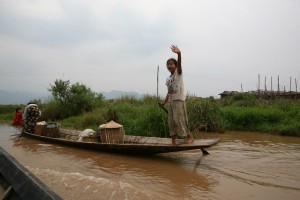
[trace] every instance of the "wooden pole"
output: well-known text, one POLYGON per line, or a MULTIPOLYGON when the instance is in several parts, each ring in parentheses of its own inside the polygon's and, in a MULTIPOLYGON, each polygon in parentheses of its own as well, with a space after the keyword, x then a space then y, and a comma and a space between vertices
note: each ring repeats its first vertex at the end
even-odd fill
POLYGON ((280 91, 279 84, 279 74, 278 77, 278 91, 277 89, 278 93, 280 91))
POLYGON ((258 90, 260 90, 260 74, 258 74, 258 90))
POLYGON ((297 79, 295 77, 295 82, 296 94, 297 92, 297 79))
POLYGON ((291 87, 292 83, 292 77, 290 75, 290 93, 292 91, 291 87))
POLYGON ((266 79, 266 75, 265 78, 265 91, 267 91, 266 79))
POLYGON ((158 90, 159 86, 159 65, 157 68, 157 98, 159 98, 159 88, 158 90))
POLYGON ((272 87, 272 76, 271 79, 271 92, 273 90, 272 87))

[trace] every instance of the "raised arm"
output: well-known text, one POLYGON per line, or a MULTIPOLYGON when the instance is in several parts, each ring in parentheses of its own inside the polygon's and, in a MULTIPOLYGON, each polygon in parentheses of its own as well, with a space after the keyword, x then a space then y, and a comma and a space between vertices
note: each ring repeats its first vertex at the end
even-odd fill
POLYGON ((172 44, 171 49, 175 54, 176 52, 178 56, 177 63, 177 70, 179 74, 182 74, 181 58, 181 52, 179 48, 175 45, 173 45, 172 44))

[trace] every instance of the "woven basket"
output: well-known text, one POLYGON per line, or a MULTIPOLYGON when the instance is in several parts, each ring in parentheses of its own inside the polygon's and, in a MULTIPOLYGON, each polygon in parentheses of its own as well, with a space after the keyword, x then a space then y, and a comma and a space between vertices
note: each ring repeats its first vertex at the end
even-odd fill
POLYGON ((123 126, 113 121, 110 121, 109 123, 101 125, 99 128, 99 132, 100 140, 101 143, 124 143, 125 130, 124 130, 123 126))
POLYGON ((45 127, 45 125, 35 125, 34 134, 38 135, 42 135, 45 127))
POLYGON ((43 136, 57 138, 59 137, 59 125, 56 123, 50 123, 46 125, 45 125, 43 129, 43 136))

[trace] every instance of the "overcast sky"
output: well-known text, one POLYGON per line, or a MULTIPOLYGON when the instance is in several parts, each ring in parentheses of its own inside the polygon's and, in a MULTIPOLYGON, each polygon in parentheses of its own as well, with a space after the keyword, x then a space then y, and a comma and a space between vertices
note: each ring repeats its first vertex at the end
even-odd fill
POLYGON ((215 96, 226 90, 241 91, 241 84, 244 91, 256 90, 258 86, 258 73, 261 78, 260 88, 264 89, 265 76, 267 81, 267 89, 271 89, 271 76, 273 81, 273 89, 277 91, 277 77, 280 76, 280 89, 290 90, 290 76, 292 80, 292 90, 295 90, 295 78, 298 83, 298 91, 300 91, 300 0, 294 0, 150 0, 113 0, 107 1, 97 0, 0 0, 0 90, 17 91, 32 91, 47 93, 47 88, 54 84, 55 79, 70 80, 71 84, 78 82, 86 85, 96 92, 107 92, 112 90, 133 91, 145 94, 156 94, 157 67, 159 66, 159 94, 163 96, 166 92, 165 80, 169 73, 166 68, 166 59, 177 56, 170 49, 171 44, 176 44, 182 50, 182 63, 186 93, 204 97, 215 96))

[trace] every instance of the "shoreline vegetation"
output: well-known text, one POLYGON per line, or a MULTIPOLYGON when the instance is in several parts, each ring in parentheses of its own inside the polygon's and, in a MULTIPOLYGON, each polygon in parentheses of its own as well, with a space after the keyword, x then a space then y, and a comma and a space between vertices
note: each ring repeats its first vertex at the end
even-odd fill
MULTIPOLYGON (((248 95, 235 95, 222 99, 207 98, 203 99, 188 97, 186 102, 190 129, 194 134, 200 132, 218 132, 220 133, 228 131, 251 131, 281 135, 296 136, 300 136, 300 104, 299 100, 285 99, 275 99, 271 100, 263 99, 248 95)), ((53 102, 43 103, 38 103, 42 111, 42 118, 39 120, 44 120, 48 122, 56 122, 60 123, 62 127, 80 130, 87 128, 91 128, 97 130, 99 125, 105 123, 109 120, 112 119, 123 125, 127 134, 132 135, 137 135, 163 137, 168 137, 167 115, 156 103, 160 101, 156 97, 150 96, 145 96, 141 99, 137 99, 129 96, 124 96, 119 99, 113 100, 107 100, 101 99, 97 106, 89 112, 84 111, 76 116, 62 117, 57 117, 59 109, 54 107, 53 102)), ((15 108, 20 106, 23 107, 26 105, 0 105, 0 122, 5 123, 11 123, 14 113, 15 108)))
MULTIPOLYGON (((42 112, 42 116, 39 121, 53 122, 57 122, 64 128, 83 130, 87 128, 97 130, 100 125, 112 120, 116 121, 124 126, 126 134, 133 135, 163 137, 169 137, 169 133, 167 121, 167 114, 157 105, 160 100, 156 96, 146 95, 142 98, 137 98, 130 96, 124 96, 118 99, 112 100, 106 100, 103 95, 95 93, 84 85, 77 83, 70 86, 68 81, 57 80, 53 86, 48 90, 52 92, 53 98, 45 102, 38 100, 32 100, 38 104, 42 112)), ((300 136, 300 101, 295 99, 286 99, 282 98, 268 99, 248 94, 236 94, 222 99, 206 98, 201 98, 188 96, 186 102, 190 131, 197 136, 206 133, 214 132, 221 133, 228 131, 252 131, 279 135, 296 136, 300 136)), ((0 123, 11 123, 16 107, 23 107, 26 105, 0 105, 0 123)))

